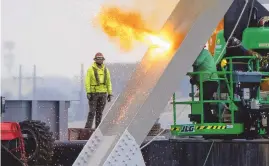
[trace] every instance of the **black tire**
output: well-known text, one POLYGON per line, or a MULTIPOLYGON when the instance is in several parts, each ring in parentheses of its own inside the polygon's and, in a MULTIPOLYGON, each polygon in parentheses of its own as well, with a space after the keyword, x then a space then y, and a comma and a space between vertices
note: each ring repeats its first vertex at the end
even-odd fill
POLYGON ((52 132, 50 132, 50 127, 46 126, 46 123, 39 121, 31 120, 27 121, 29 120, 18 123, 20 124, 21 131, 23 135, 27 135, 27 137, 24 137, 24 141, 26 154, 26 159, 29 166, 36 166, 40 165, 44 166, 51 165, 51 164, 53 153, 54 140, 52 132))

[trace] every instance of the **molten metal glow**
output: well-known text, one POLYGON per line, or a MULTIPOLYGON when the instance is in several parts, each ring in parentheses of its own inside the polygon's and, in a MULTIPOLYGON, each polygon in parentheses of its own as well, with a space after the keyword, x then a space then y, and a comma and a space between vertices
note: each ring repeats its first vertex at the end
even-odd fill
POLYGON ((169 36, 163 34, 157 33, 152 31, 143 19, 140 13, 134 12, 126 12, 116 7, 104 7, 101 11, 97 16, 97 24, 101 27, 102 31, 106 34, 112 39, 118 42, 119 45, 122 51, 129 51, 133 49, 135 42, 143 43, 150 47, 150 48, 154 48, 157 54, 162 54, 167 51, 171 48, 172 42, 169 36))

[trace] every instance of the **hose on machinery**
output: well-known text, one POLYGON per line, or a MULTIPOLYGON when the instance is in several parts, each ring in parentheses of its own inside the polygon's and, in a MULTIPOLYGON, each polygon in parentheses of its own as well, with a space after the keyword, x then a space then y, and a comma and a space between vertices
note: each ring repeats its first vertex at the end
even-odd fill
MULTIPOLYGON (((245 12, 246 8, 248 4, 249 0, 246 0, 243 8, 237 21, 227 41, 229 41, 232 37, 242 17, 244 12, 245 12)), ((204 166, 206 165, 208 158, 212 150, 212 148, 214 144, 214 139, 211 144, 210 148, 208 152, 204 162, 203 165, 204 166)), ((222 55, 227 46, 228 42, 226 42, 224 48, 222 50, 220 55, 221 55, 222 55)), ((254 4, 254 0, 253 1, 252 5, 254 4)), ((220 57, 222 56, 220 56, 218 56, 220 57)))
POLYGON ((218 62, 223 55, 225 50, 226 50, 228 44, 230 40, 233 36, 233 35, 235 32, 236 28, 237 28, 240 21, 245 11, 248 4, 249 0, 246 0, 243 8, 235 25, 230 35, 227 40, 227 41, 224 46, 217 60, 215 61, 218 62))
MULTIPOLYGON (((227 41, 229 41, 232 37, 242 17, 245 11, 248 4, 249 0, 246 0, 243 8, 235 25, 227 41)), ((157 135, 153 137, 150 141, 140 148, 141 150, 145 148, 147 146, 152 142, 166 130, 164 129, 162 129, 157 135)), ((206 165, 207 161, 212 150, 212 148, 214 144, 214 140, 213 139, 211 145, 204 162, 203 165, 204 166, 206 165)), ((223 54, 225 49, 226 49, 228 42, 226 42, 226 43, 222 50, 218 59, 217 58, 217 62, 221 56, 222 58, 222 54, 223 54)), ((186 105, 181 112, 182 113, 186 107, 186 105)), ((252 2, 252 6, 254 3, 255 2, 252 2)))
MULTIPOLYGON (((141 149, 143 149, 156 139, 156 138, 162 134, 163 134, 164 131, 165 133, 166 129, 162 129, 160 132, 149 141, 139 149, 143 150, 141 149)), ((178 117, 181 116, 182 112, 183 113, 185 109, 188 105, 185 105, 179 113, 180 114, 176 116, 178 117)), ((199 92, 197 92, 193 95, 195 95, 199 92)))

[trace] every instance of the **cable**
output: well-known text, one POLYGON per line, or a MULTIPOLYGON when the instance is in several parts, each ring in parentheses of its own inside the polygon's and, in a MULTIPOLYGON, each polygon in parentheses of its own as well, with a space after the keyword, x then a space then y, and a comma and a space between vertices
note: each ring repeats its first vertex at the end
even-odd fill
POLYGON ((214 139, 210 147, 209 152, 208 152, 205 160, 203 166, 205 166, 209 156, 211 152, 212 148, 214 144, 214 139))
POLYGON ((178 113, 180 114, 175 116, 180 117, 182 113, 183 113, 185 108, 190 105, 186 105, 181 109, 183 110, 178 113))
MULTIPOLYGON (((246 2, 242 11, 240 14, 240 15, 234 28, 227 41, 229 41, 232 36, 234 33, 234 32, 238 25, 240 20, 241 20, 243 14, 247 6, 248 2, 248 0, 246 0, 246 2)), ((141 147, 142 150, 144 148, 151 143, 154 139, 165 131, 165 129, 162 130, 162 131, 157 134, 157 135, 152 138, 153 139, 148 142, 148 143, 141 147)), ((226 42, 226 43, 220 54, 221 55, 223 54, 224 50, 227 46, 228 42, 226 42)), ((219 59, 218 57, 217 62, 219 59)), ((220 55, 219 57, 221 57, 220 55)))
POLYGON ((234 28, 233 29, 228 39, 227 38, 227 42, 226 42, 224 47, 221 52, 220 55, 216 61, 217 62, 218 62, 220 57, 222 57, 222 55, 224 51, 227 47, 228 42, 233 35, 239 23, 246 8, 249 0, 246 0, 246 2, 244 6, 242 11, 241 12, 239 17, 234 28))
POLYGON ((249 27, 250 22, 252 15, 254 4, 255 0, 252 0, 251 10, 249 16, 247 27, 249 27))
POLYGON ((148 142, 140 148, 141 150, 145 148, 147 146, 152 142, 154 141, 156 137, 160 136, 165 130, 166 129, 162 129, 162 131, 161 131, 148 142))
POLYGON ((1 143, 1 149, 2 147, 5 151, 6 152, 10 155, 19 163, 23 166, 27 166, 27 163, 25 163, 21 160, 15 155, 7 148, 1 143))
MULTIPOLYGON (((160 136, 165 130, 166 129, 163 129, 155 136, 147 143, 140 148, 141 150, 145 148, 147 146, 152 142, 154 141, 156 137, 160 136)), ((183 111, 184 113, 184 109, 185 109, 187 105, 183 107, 182 112, 181 110, 179 117, 183 111)))
MULTIPOLYGON (((156 137, 160 136, 165 130, 166 129, 162 129, 162 131, 160 131, 157 135, 153 137, 150 141, 140 148, 141 150, 147 146, 152 142, 154 141, 156 137)), ((184 111, 184 109, 189 105, 185 105, 180 112, 179 116, 178 114, 177 117, 180 116, 181 116, 181 115, 184 111)), ((198 92, 198 91, 194 94, 195 96, 198 92)))
MULTIPOLYGON (((243 8, 243 10, 242 10, 238 19, 235 26, 232 31, 227 41, 229 41, 230 39, 233 35, 238 25, 240 20, 241 20, 243 14, 247 6, 248 2, 248 0, 246 0, 246 2, 243 8)), ((155 138, 162 134, 165 130, 164 128, 163 130, 159 132, 156 136, 153 137, 150 141, 140 148, 141 150, 151 143, 151 141, 152 143, 154 139, 155 141, 155 138)), ((208 153, 204 163, 203 166, 205 166, 206 163, 209 155, 213 146, 214 142, 214 140, 211 145, 210 149, 208 153)), ((226 42, 226 43, 220 55, 222 55, 224 51, 224 50, 227 46, 228 42, 226 42)), ((182 111, 183 112, 186 107, 187 106, 185 106, 182 111)), ((218 61, 221 56, 218 56, 220 57, 216 60, 218 61)))

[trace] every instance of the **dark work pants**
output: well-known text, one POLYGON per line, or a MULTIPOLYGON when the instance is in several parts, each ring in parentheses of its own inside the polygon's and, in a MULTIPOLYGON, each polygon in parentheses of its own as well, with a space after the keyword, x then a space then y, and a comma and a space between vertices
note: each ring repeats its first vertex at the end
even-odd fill
POLYGON ((89 111, 85 128, 92 128, 92 126, 94 118, 95 116, 95 127, 96 129, 99 125, 102 119, 103 111, 105 107, 107 98, 107 94, 105 93, 94 93, 91 101, 88 101, 89 105, 89 111))
MULTIPOLYGON (((212 100, 213 98, 214 93, 217 92, 218 86, 218 82, 214 81, 206 81, 204 82, 203 83, 203 90, 204 88, 203 95, 203 100, 212 100)), ((207 124, 207 122, 211 122, 215 121, 216 117, 215 119, 211 111, 210 103, 204 103, 204 120, 207 124)))

